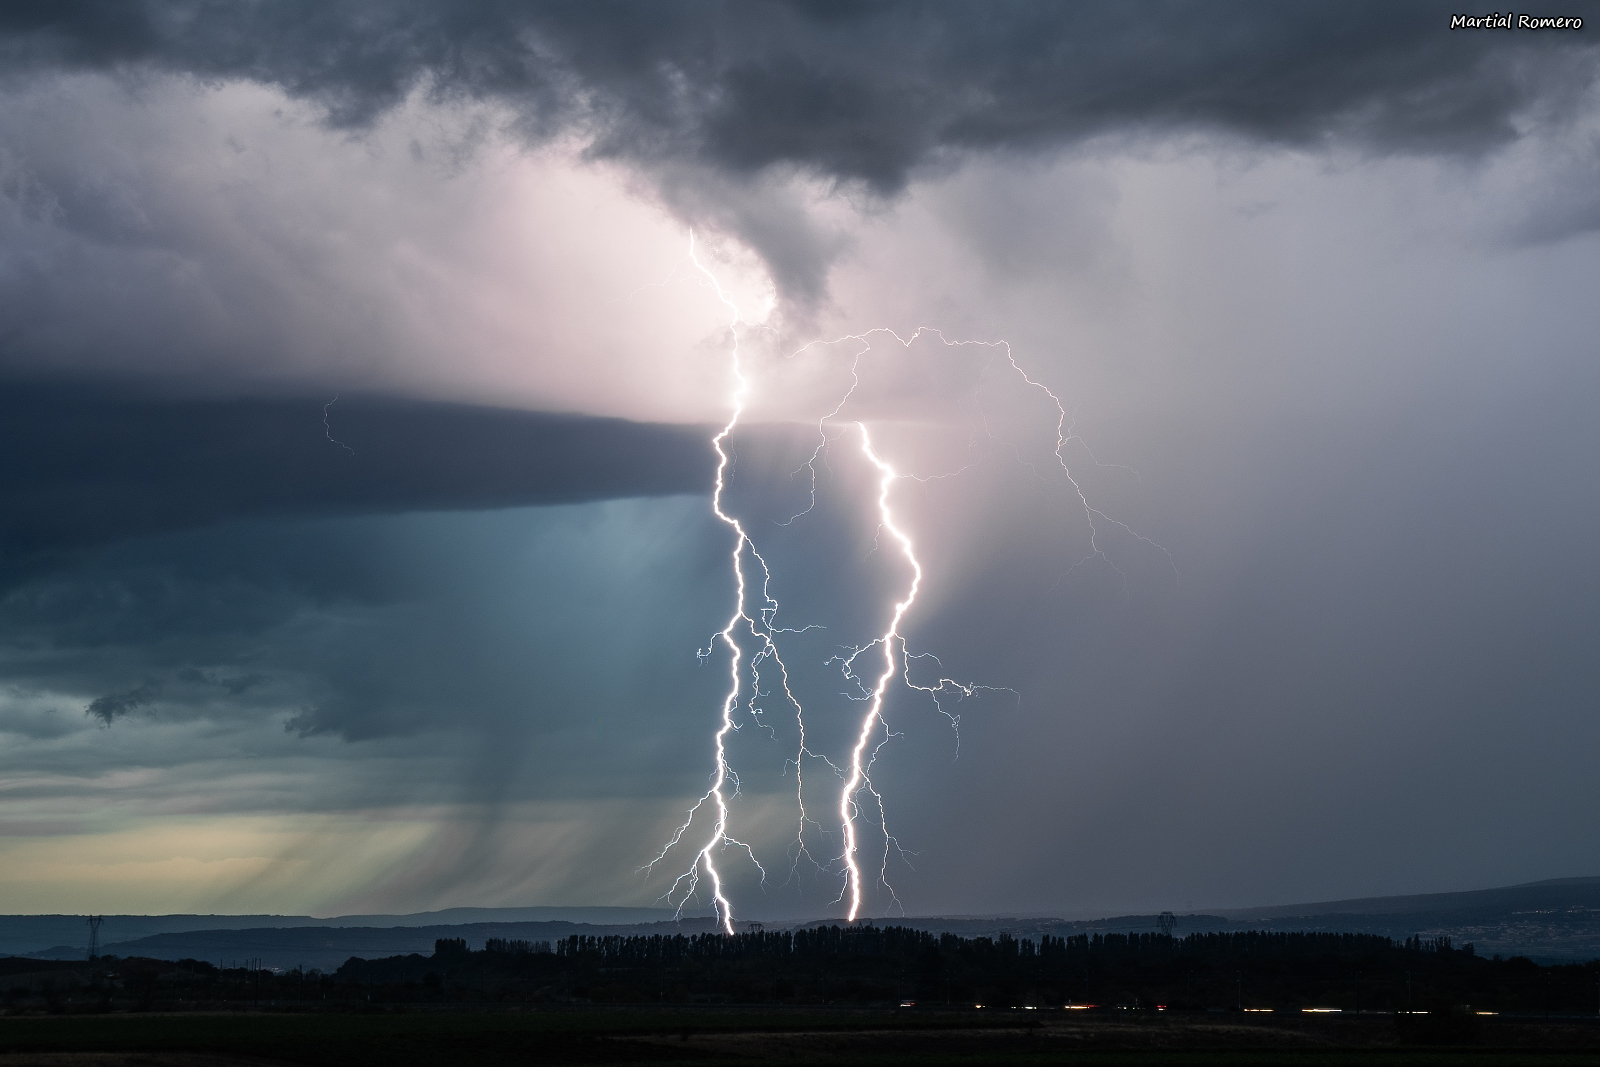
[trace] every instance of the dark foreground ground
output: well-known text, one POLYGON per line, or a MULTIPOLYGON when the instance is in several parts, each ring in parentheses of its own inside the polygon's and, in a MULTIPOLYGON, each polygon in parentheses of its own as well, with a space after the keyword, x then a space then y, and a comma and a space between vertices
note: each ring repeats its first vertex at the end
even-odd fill
POLYGON ((1102 1015, 1056 1012, 793 1011, 652 1011, 617 1009, 337 1014, 123 1014, 0 1018, 0 1067, 266 1067, 273 1064, 405 1067, 590 1064, 862 1064, 1287 1065, 1466 1065, 1600 1065, 1600 1020, 1488 1019, 1418 1030, 1397 1026, 1394 1017, 1325 1018, 1153 1013, 1102 1015))

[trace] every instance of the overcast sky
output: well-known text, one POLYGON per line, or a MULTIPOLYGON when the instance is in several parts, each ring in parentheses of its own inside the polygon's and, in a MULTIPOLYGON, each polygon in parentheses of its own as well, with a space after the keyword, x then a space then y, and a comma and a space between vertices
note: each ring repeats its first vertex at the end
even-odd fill
MULTIPOLYGON (((868 915, 1173 910, 1459 889, 1594 873, 1600 753, 1599 372, 1600 20, 1579 29, 1454 30, 1439 4, 642 3, 147 3, 6 4, 0 28, 0 912, 374 912, 471 905, 650 904, 693 859, 683 848, 641 873, 709 783, 727 656, 699 658, 734 606, 730 531, 712 515, 713 433, 730 415, 734 334, 751 388, 724 499, 769 559, 791 683, 807 708, 807 756, 769 670, 728 748, 740 784, 731 828, 763 864, 718 852, 740 918, 840 916, 838 778, 863 707, 832 659, 880 633, 910 574, 880 519, 858 423, 902 475, 890 492, 926 573, 904 629, 917 679, 987 686, 959 704, 893 690, 873 776, 900 853, 867 830, 868 915), (859 387, 828 427, 814 482, 804 463, 855 373, 859 387), (1070 433, 1056 462, 1057 408, 1006 359, 1059 397, 1070 433)), ((1576 3, 1539 14, 1600 18, 1600 5, 1576 3)))

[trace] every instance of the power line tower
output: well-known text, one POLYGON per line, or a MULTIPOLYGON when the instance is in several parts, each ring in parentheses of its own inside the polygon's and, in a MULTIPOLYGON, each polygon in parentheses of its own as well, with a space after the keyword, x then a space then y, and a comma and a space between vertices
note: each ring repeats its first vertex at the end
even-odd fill
POLYGON ((1176 925, 1176 920, 1174 914, 1169 911, 1164 911, 1157 917, 1157 929, 1160 934, 1168 936, 1172 935, 1176 925))
POLYGON ((90 931, 88 953, 88 958, 91 962, 99 956, 99 950, 98 931, 103 920, 102 916, 89 916, 86 921, 90 931))

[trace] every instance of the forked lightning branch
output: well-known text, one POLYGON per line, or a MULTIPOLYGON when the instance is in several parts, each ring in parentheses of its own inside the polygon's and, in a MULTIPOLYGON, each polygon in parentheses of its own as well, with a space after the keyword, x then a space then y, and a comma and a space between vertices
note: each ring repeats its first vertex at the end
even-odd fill
POLYGON ((865 706, 851 734, 853 741, 840 760, 812 750, 807 740, 805 708, 793 689, 781 645, 785 637, 802 631, 780 627, 772 570, 743 520, 729 510, 726 499, 731 471, 730 440, 750 408, 752 380, 741 343, 741 329, 750 327, 733 298, 699 257, 691 234, 689 256, 698 276, 728 312, 730 384, 728 419, 710 441, 717 458, 711 512, 733 535, 729 563, 734 581, 734 603, 723 627, 700 654, 703 660, 726 656, 727 684, 711 737, 712 769, 710 784, 660 851, 644 868, 647 873, 688 849, 691 855, 664 895, 679 911, 705 894, 723 932, 734 932, 734 910, 719 863, 730 852, 748 862, 767 879, 754 847, 731 831, 732 804, 738 794, 738 775, 729 760, 729 742, 743 708, 755 716, 764 678, 775 679, 776 689, 795 716, 799 746, 794 758, 799 827, 790 850, 838 879, 839 893, 834 902, 851 922, 862 916, 865 892, 861 824, 870 819, 884 844, 873 875, 894 905, 899 903, 888 881, 889 860, 898 843, 889 828, 886 804, 872 777, 875 760, 890 736, 884 721, 884 704, 896 684, 924 694, 956 724, 940 698, 967 698, 981 691, 1014 692, 941 677, 931 684, 913 680, 910 662, 934 657, 909 652, 903 628, 925 580, 914 533, 896 511, 896 489, 906 478, 876 445, 866 421, 836 423, 861 383, 862 360, 871 355, 874 342, 910 347, 926 334, 949 348, 972 347, 1001 355, 1008 370, 1027 387, 1047 397, 1055 411, 1054 457, 1090 527, 1089 557, 1106 561, 1101 526, 1106 523, 1161 551, 1166 551, 1090 505, 1064 454, 1071 437, 1066 408, 1050 389, 1023 370, 1006 342, 952 342, 936 329, 920 328, 905 338, 884 327, 806 347, 853 345, 849 384, 830 411, 817 421, 818 443, 806 465, 812 479, 812 505, 816 502, 816 464, 829 444, 829 430, 852 442, 876 477, 874 497, 861 503, 874 511, 880 535, 903 559, 909 575, 900 593, 885 605, 883 631, 833 660, 865 706), (821 826, 806 809, 803 769, 808 759, 821 761, 836 777, 838 793, 829 816, 838 822, 824 837, 839 843, 819 856, 813 844, 821 826))

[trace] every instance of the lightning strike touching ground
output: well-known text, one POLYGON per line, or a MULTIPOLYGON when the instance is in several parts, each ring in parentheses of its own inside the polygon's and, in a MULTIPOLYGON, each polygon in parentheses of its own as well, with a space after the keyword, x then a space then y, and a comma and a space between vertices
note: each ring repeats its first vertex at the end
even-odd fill
MULTIPOLYGON (((880 473, 878 500, 880 521, 898 543, 912 571, 912 577, 903 599, 895 604, 887 629, 874 643, 883 650, 883 666, 875 685, 851 755, 849 774, 841 791, 839 811, 845 834, 843 861, 845 872, 844 892, 848 900, 847 918, 854 922, 861 909, 861 877, 855 854, 858 848, 855 821, 858 808, 856 798, 863 789, 871 791, 883 815, 881 798, 872 786, 866 761, 866 752, 876 727, 881 720, 883 704, 891 680, 897 672, 896 644, 904 656, 904 642, 899 630, 901 621, 914 602, 922 582, 923 571, 910 538, 896 523, 890 505, 890 490, 900 475, 873 450, 869 432, 864 424, 858 424, 863 454, 880 473)), ((846 660, 846 670, 850 671, 858 651, 846 660)), ((886 841, 890 839, 885 825, 886 841)))
MULTIPOLYGON (((742 522, 725 504, 732 464, 730 440, 746 414, 751 389, 739 328, 749 326, 732 297, 698 257, 692 233, 688 257, 700 279, 727 311, 730 348, 729 418, 710 441, 716 457, 712 512, 734 535, 730 561, 735 589, 733 612, 699 657, 708 661, 720 646, 728 654, 728 684, 712 739, 713 765, 710 784, 657 855, 642 870, 649 874, 690 835, 700 814, 708 813, 712 824, 690 862, 662 895, 681 912, 706 883, 717 924, 724 933, 734 933, 733 911, 716 859, 728 849, 744 852, 766 883, 766 874, 751 845, 730 833, 731 801, 739 795, 739 778, 729 761, 728 744, 742 708, 752 722, 777 735, 763 718, 763 667, 775 667, 783 702, 793 709, 799 740, 794 758, 799 824, 791 849, 795 866, 804 858, 843 882, 835 903, 844 905, 848 921, 858 920, 865 904, 858 824, 863 815, 863 796, 869 797, 885 845, 878 876, 894 908, 901 904, 887 878, 890 855, 900 847, 889 829, 886 806, 871 777, 877 755, 893 736, 885 722, 885 704, 897 676, 907 689, 927 694, 959 738, 960 718, 945 707, 941 697, 969 698, 981 693, 1017 693, 1013 689, 969 684, 942 676, 929 685, 912 679, 912 662, 929 661, 944 669, 937 656, 909 651, 902 626, 923 585, 924 572, 912 537, 893 509, 893 489, 902 479, 923 482, 958 475, 968 467, 928 478, 901 472, 880 453, 864 420, 851 423, 865 461, 877 474, 877 525, 898 547, 910 574, 902 596, 893 603, 883 630, 870 642, 831 657, 866 709, 853 731, 848 759, 838 763, 808 747, 804 707, 791 688, 790 673, 779 652, 779 636, 798 634, 813 627, 785 628, 777 625, 779 605, 772 593, 772 571, 742 522), (836 807, 842 844, 839 853, 822 864, 814 859, 806 838, 807 826, 827 832, 806 813, 803 768, 806 759, 818 759, 831 768, 841 783, 836 807), (882 657, 871 685, 856 672, 857 660, 876 649, 882 657), (751 692, 744 698, 747 675, 751 692)), ((1089 553, 1071 568, 1096 558, 1123 575, 1104 551, 1099 523, 1108 524, 1171 558, 1167 551, 1092 505, 1072 471, 1064 452, 1077 438, 1068 423, 1067 409, 1053 391, 1022 369, 1007 342, 952 341, 936 328, 920 327, 905 338, 885 327, 804 346, 789 358, 817 349, 853 343, 849 385, 816 424, 818 443, 797 473, 809 472, 809 505, 777 526, 790 526, 817 506, 817 462, 829 446, 829 424, 839 417, 860 387, 862 360, 882 336, 907 349, 927 334, 948 348, 974 347, 1002 354, 1006 365, 1028 388, 1046 396, 1056 411, 1054 459, 1089 526, 1089 553)), ((1015 444, 990 431, 984 418, 984 432, 1024 461, 1015 444)))
POLYGON ((781 663, 769 630, 778 605, 769 595, 770 572, 739 520, 723 509, 730 459, 726 444, 742 415, 750 386, 742 368, 738 329, 743 321, 738 308, 710 271, 698 261, 691 232, 689 258, 730 313, 731 369, 734 382, 729 420, 711 440, 717 456, 712 511, 736 535, 731 560, 736 588, 734 612, 708 648, 701 652, 702 659, 710 656, 720 641, 729 654, 730 687, 721 707, 720 725, 714 735, 714 769, 711 787, 689 811, 687 818, 647 869, 662 861, 692 825, 695 814, 709 802, 715 811, 713 831, 687 870, 674 881, 667 894, 680 910, 698 889, 702 867, 711 885, 710 893, 717 920, 725 933, 734 933, 732 907, 723 892, 714 853, 732 845, 743 849, 760 869, 752 848, 728 834, 728 797, 724 791, 731 780, 737 790, 737 779, 727 763, 727 737, 735 728, 734 716, 742 689, 741 663, 744 651, 734 635, 742 622, 764 646, 752 659, 751 671, 759 672, 759 656, 781 663), (763 573, 760 621, 748 614, 748 580, 744 561, 747 553, 759 563, 763 573))

